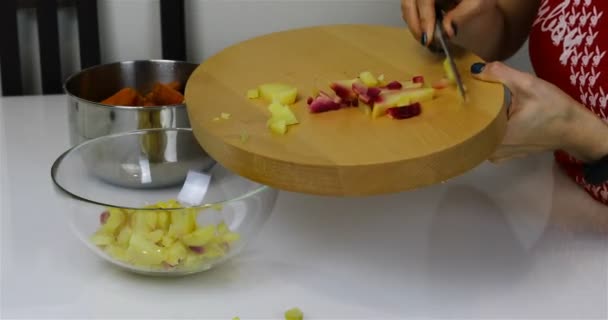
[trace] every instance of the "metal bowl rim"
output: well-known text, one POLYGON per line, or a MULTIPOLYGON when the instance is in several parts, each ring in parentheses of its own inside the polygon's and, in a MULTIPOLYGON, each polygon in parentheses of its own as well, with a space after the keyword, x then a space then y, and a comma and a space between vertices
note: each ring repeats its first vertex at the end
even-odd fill
POLYGON ((67 84, 75 78, 93 70, 115 65, 119 65, 141 63, 173 64, 185 64, 194 66, 198 66, 198 64, 180 60, 152 59, 146 60, 132 60, 120 61, 96 65, 83 69, 69 76, 63 83, 62 87, 65 94, 72 98, 82 102, 88 103, 97 107, 111 109, 118 109, 139 111, 144 110, 154 110, 177 109, 185 108, 187 104, 181 104, 157 106, 116 106, 104 104, 94 101, 85 99, 78 96, 71 92, 67 88, 67 84))
MULTIPOLYGON (((51 167, 51 178, 55 186, 63 193, 69 197, 74 199, 80 201, 105 207, 118 208, 130 210, 147 211, 159 210, 156 208, 127 207, 126 206, 109 204, 82 197, 77 195, 63 187, 56 177, 58 169, 65 157, 85 146, 91 144, 98 143, 103 140, 109 140, 123 136, 136 135, 147 132, 152 132, 159 131, 166 132, 168 131, 189 132, 193 134, 192 128, 153 128, 151 129, 144 129, 118 133, 99 137, 85 141, 70 148, 61 154, 53 163, 51 167)), ((226 199, 216 202, 203 204, 196 206, 162 209, 169 211, 189 209, 206 209, 224 205, 233 202, 245 199, 267 190, 272 190, 270 186, 262 185, 260 187, 230 199, 226 199)), ((232 173, 234 175, 242 179, 244 178, 232 173)))

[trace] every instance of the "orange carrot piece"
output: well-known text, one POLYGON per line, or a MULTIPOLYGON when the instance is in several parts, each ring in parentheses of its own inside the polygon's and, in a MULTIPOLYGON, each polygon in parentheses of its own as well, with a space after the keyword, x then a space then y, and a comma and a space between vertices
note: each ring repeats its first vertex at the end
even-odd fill
POLYGON ((179 92, 171 88, 164 84, 160 83, 156 83, 153 89, 153 93, 157 104, 164 105, 168 105, 181 104, 184 100, 184 96, 179 92))
POLYGON ((122 89, 113 95, 100 102, 100 103, 116 106, 135 106, 138 93, 132 88, 127 87, 122 89))
POLYGON ((179 91, 180 91, 181 87, 181 83, 178 81, 174 81, 172 82, 166 84, 166 85, 174 90, 179 91))
POLYGON ((156 104, 154 94, 153 92, 150 92, 144 96, 144 106, 156 106, 156 104))
POLYGON ((138 93, 135 100, 135 106, 144 106, 145 102, 146 102, 145 97, 138 93))

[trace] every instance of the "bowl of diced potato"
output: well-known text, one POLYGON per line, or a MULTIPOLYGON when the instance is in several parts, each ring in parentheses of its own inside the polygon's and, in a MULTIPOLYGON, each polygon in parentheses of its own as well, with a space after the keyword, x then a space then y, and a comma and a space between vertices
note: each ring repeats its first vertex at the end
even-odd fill
POLYGON ((184 128, 168 129, 147 129, 109 135, 88 140, 70 148, 57 158, 51 169, 51 176, 56 191, 64 201, 64 211, 71 228, 79 239, 96 254, 112 264, 133 272, 150 275, 185 275, 208 270, 226 261, 240 252, 260 230, 270 215, 276 202, 277 190, 242 177, 233 173, 214 161, 210 162, 206 153, 201 150, 197 159, 191 156, 180 158, 180 151, 185 145, 177 143, 180 139, 193 137, 192 129, 184 128), (115 170, 131 176, 130 181, 145 184, 161 178, 178 164, 185 173, 184 178, 178 183, 159 185, 154 188, 143 188, 117 185, 100 178, 92 167, 92 162, 86 160, 94 152, 98 156, 99 150, 104 150, 103 158, 107 171, 115 170), (161 153, 167 155, 154 171, 145 164, 148 160, 144 142, 152 136, 159 140, 159 135, 165 142, 161 153))

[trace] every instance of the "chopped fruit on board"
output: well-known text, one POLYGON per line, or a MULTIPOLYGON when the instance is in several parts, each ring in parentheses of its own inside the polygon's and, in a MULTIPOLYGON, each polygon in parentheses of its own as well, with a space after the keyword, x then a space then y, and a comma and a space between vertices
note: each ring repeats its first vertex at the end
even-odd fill
MULTIPOLYGON (((329 94, 324 91, 319 90, 316 96, 309 97, 307 101, 310 113, 317 113, 326 112, 351 107, 357 107, 366 115, 371 115, 372 118, 378 118, 387 114, 388 110, 392 108, 406 106, 415 103, 420 103, 434 99, 436 92, 436 88, 426 87, 424 77, 418 75, 407 81, 391 81, 382 86, 368 86, 361 77, 366 78, 372 74, 368 72, 362 72, 359 79, 343 80, 332 82, 329 87, 333 90, 333 94, 329 94)), ((396 116, 395 119, 404 119, 404 118, 396 116)), ((369 78, 366 83, 370 83, 369 78)), ((376 80, 375 85, 379 84, 376 80)))
POLYGON ((264 99, 271 103, 273 102, 277 102, 285 105, 289 105, 295 103, 297 97, 298 89, 287 84, 279 83, 267 83, 259 86, 259 95, 264 99))
POLYGON ((410 105, 398 107, 389 108, 388 110, 388 114, 393 118, 398 119, 405 119, 417 116, 421 113, 421 106, 419 102, 417 102, 410 105))
POLYGON ((272 132, 278 134, 283 135, 286 133, 287 129, 287 125, 285 120, 283 119, 275 119, 273 120, 272 118, 267 121, 268 128, 269 127, 272 132))
POLYGON ((403 88, 403 85, 398 81, 392 81, 386 85, 386 88, 392 90, 399 90, 403 88))
POLYGON ((275 120, 279 120, 281 119, 285 121, 286 125, 290 125, 297 124, 298 121, 295 115, 287 105, 283 105, 275 102, 269 105, 268 109, 271 113, 271 119, 275 120))
POLYGON ((379 82, 377 78, 376 79, 372 73, 368 71, 363 71, 365 72, 360 73, 359 77, 364 84, 369 87, 373 87, 377 86, 379 82))
MULTIPOLYGON (((406 119, 420 115, 422 111, 421 103, 435 99, 439 90, 449 87, 454 81, 454 73, 447 59, 443 63, 445 77, 433 82, 427 83, 423 75, 417 75, 405 81, 394 80, 388 81, 383 74, 377 77, 370 71, 363 71, 355 79, 338 80, 330 82, 328 86, 331 91, 315 89, 313 95, 307 98, 306 102, 310 113, 322 113, 356 106, 363 114, 372 118, 378 118, 387 115, 394 119, 406 119)), ((271 113, 271 117, 266 123, 271 132, 279 134, 286 134, 288 126, 299 123, 288 105, 296 103, 298 89, 284 83, 267 83, 248 91, 247 96, 252 99, 260 97, 271 103, 268 108, 271 113)))
POLYGON ((337 110, 343 107, 341 104, 333 98, 323 94, 319 94, 317 97, 309 99, 309 108, 312 113, 319 113, 333 110, 337 110))
POLYGON ((420 83, 424 84, 425 82, 425 80, 423 76, 416 76, 412 78, 412 82, 415 83, 420 83))
POLYGON ((374 105, 372 113, 372 118, 377 118, 386 114, 388 109, 396 107, 409 105, 415 103, 419 103, 432 100, 435 94, 435 89, 431 88, 423 88, 421 89, 402 89, 404 90, 386 92, 382 94, 374 105))
POLYGON ((443 63, 443 65, 444 71, 448 80, 452 83, 456 82, 455 73, 451 66, 449 59, 446 58, 443 63))
POLYGON ((271 118, 266 122, 271 131, 278 134, 285 134, 287 130, 287 126, 297 124, 299 123, 295 115, 287 105, 283 105, 277 102, 269 104, 268 109, 271 114, 271 118))
POLYGON ((91 237, 91 242, 103 250, 112 258, 135 266, 162 270, 180 268, 194 268, 213 261, 226 255, 230 250, 232 244, 240 239, 240 235, 230 230, 224 222, 200 226, 196 222, 197 209, 192 208, 180 209, 181 205, 175 199, 145 207, 149 210, 133 210, 110 208, 102 213, 100 219, 101 226, 91 237))
POLYGON ((253 99, 261 98, 265 100, 269 103, 268 108, 270 112, 271 116, 267 121, 267 126, 271 132, 282 135, 284 135, 287 131, 288 126, 298 124, 299 122, 294 114, 288 106, 296 102, 298 90, 294 87, 287 84, 275 82, 276 83, 267 83, 259 85, 258 88, 248 90, 247 95, 248 98, 253 99))

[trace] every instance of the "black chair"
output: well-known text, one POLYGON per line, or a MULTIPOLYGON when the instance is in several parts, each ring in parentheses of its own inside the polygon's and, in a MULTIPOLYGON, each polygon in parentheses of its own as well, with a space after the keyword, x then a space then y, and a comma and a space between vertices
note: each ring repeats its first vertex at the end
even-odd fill
MULTIPOLYGON (((7 96, 14 96, 23 95, 20 55, 18 36, 17 11, 26 8, 35 8, 38 26, 39 50, 41 69, 42 94, 55 94, 62 93, 62 81, 60 60, 57 11, 59 7, 68 6, 75 6, 77 10, 79 40, 80 62, 81 68, 86 68, 100 63, 99 27, 98 23, 97 0, 0 0, 0 70, 2 82, 2 95, 7 96)), ((184 0, 160 0, 161 17, 162 59, 186 60, 184 0)))

